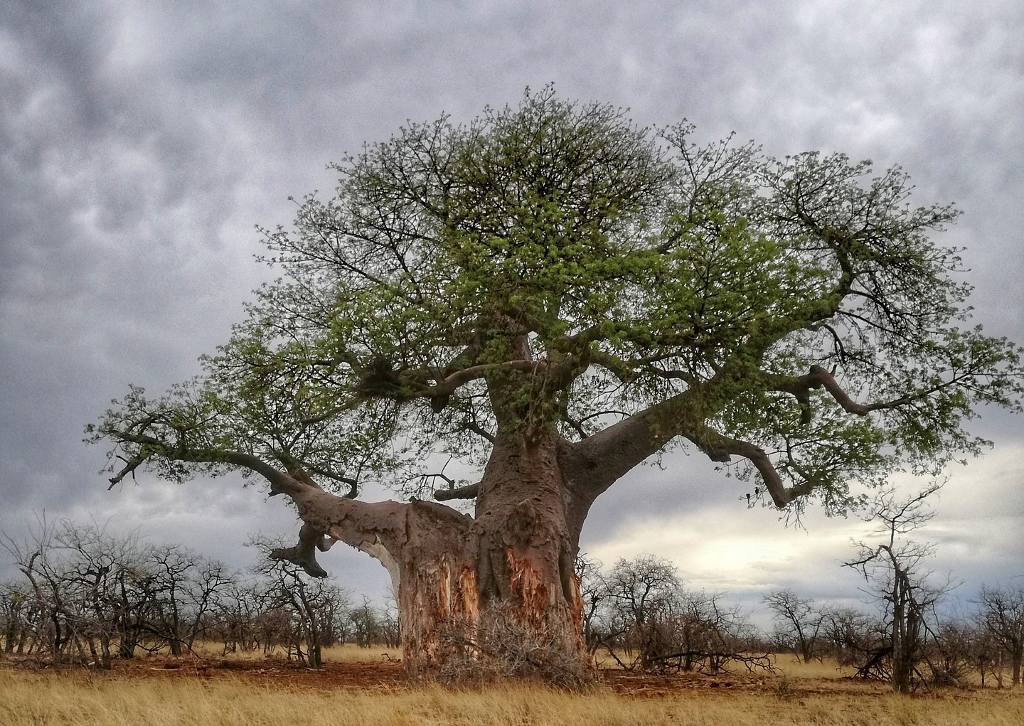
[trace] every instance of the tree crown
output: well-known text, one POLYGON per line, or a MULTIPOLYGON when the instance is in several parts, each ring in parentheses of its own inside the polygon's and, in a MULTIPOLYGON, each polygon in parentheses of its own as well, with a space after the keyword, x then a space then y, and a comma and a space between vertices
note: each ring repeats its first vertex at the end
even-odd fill
POLYGON ((588 452, 639 422, 648 436, 642 457, 686 440, 713 459, 758 477, 749 501, 771 497, 779 506, 816 494, 835 512, 854 502, 850 482, 877 484, 894 468, 933 473, 954 456, 978 452, 985 443, 962 426, 984 403, 1019 408, 1021 386, 1019 348, 970 327, 957 250, 936 245, 929 237, 958 216, 952 205, 910 206, 910 181, 898 167, 872 178, 871 164, 813 152, 774 160, 752 143, 695 144, 687 123, 656 131, 635 126, 619 108, 565 102, 549 87, 461 126, 446 118, 410 126, 334 166, 341 178, 334 198, 304 197, 293 229, 264 230, 270 261, 284 277, 261 288, 227 344, 203 360, 204 376, 154 401, 136 387, 89 432, 114 441, 124 465, 115 481, 144 463, 172 480, 239 467, 265 474, 276 466, 357 495, 361 481, 376 479, 412 490, 437 483, 418 468, 433 453, 480 465, 499 435, 555 436, 588 452))

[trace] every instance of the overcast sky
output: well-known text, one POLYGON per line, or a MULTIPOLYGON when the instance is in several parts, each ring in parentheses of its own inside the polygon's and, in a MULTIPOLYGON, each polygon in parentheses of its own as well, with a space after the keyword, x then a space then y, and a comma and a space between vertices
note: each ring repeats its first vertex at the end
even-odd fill
MULTIPOLYGON (((294 536, 296 520, 284 505, 233 478, 174 486, 148 477, 107 492, 102 448, 82 445, 82 430, 133 382, 156 392, 198 373, 197 357, 225 340, 252 288, 273 274, 251 258, 262 249, 253 225, 289 224, 295 208, 287 198, 335 186, 324 165, 392 133, 407 120, 472 119, 488 105, 516 104, 525 88, 554 82, 561 97, 627 106, 640 124, 696 123, 698 139, 753 138, 776 156, 818 148, 873 160, 879 170, 898 163, 913 177, 919 204, 954 201, 965 214, 941 242, 964 247, 977 320, 991 333, 1024 342, 1024 134, 1024 6, 1017 0, 753 2, 453 2, 207 2, 6 0, 0 11, 0 530, 21 538, 35 516, 105 522, 123 530, 137 527, 152 541, 180 541, 241 567, 253 560, 242 544, 253 534, 294 536)), ((790 586, 821 599, 858 598, 856 574, 840 567, 863 523, 808 514, 804 529, 786 528, 772 510, 747 510, 739 500, 743 489, 697 457, 672 456, 664 469, 641 467, 600 499, 583 534, 585 549, 605 562, 647 551, 673 560, 691 585, 722 590, 749 604, 774 587, 790 586)), ((1024 574, 1024 419, 986 410, 973 429, 996 442, 987 455, 955 470, 937 502, 938 515, 919 537, 938 545, 933 569, 963 579, 962 594, 1024 574)), ((321 560, 352 591, 381 599, 388 583, 384 569, 364 555, 335 548, 321 560)))

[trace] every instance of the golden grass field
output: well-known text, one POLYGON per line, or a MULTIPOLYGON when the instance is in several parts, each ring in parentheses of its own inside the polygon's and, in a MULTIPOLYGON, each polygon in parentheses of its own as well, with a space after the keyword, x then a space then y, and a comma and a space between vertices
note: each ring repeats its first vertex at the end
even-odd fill
POLYGON ((844 680, 836 669, 819 664, 803 665, 783 658, 777 675, 668 678, 614 676, 588 694, 568 694, 541 687, 502 685, 462 691, 402 683, 399 664, 381 658, 381 650, 331 649, 327 671, 315 674, 277 661, 224 663, 211 667, 187 660, 178 665, 163 659, 137 659, 130 668, 107 673, 79 670, 37 670, 0 661, 0 725, 59 724, 70 726, 158 725, 247 726, 343 724, 347 726, 451 725, 620 725, 654 726, 686 724, 729 725, 923 725, 986 724, 1014 726, 1024 725, 1024 689, 945 690, 905 697, 893 696, 884 685, 844 680), (355 668, 360 675, 350 685, 343 675, 355 668))

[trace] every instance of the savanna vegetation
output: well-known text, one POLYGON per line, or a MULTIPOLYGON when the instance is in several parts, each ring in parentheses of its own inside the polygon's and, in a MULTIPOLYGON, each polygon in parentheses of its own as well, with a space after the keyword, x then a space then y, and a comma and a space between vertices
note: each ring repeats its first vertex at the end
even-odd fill
MULTIPOLYGON (((805 664, 829 662, 858 680, 889 683, 897 691, 1020 685, 1024 643, 1024 586, 986 587, 953 609, 948 581, 938 583, 921 567, 929 548, 894 534, 922 522, 925 492, 899 504, 888 498, 880 512, 885 537, 875 544, 860 543, 848 566, 866 574, 874 596, 871 607, 853 608, 811 599, 786 588, 767 593, 761 603, 774 626, 767 632, 751 624, 754 613, 729 603, 728 594, 687 587, 669 561, 650 555, 619 561, 609 568, 583 555, 576 564, 582 600, 582 629, 593 680, 606 668, 643 675, 774 675, 779 659, 790 655, 805 664)), ((149 655, 207 664, 223 659, 279 659, 317 671, 324 668, 326 650, 338 657, 344 645, 386 655, 388 662, 401 662, 399 613, 393 606, 375 606, 364 597, 358 604, 330 579, 312 577, 293 564, 270 556, 274 543, 256 542, 264 557, 250 572, 232 572, 181 545, 142 545, 136 533, 121 537, 96 526, 63 522, 41 523, 33 536, 21 542, 5 537, 4 548, 25 577, 0 585, 0 652, 14 663, 110 671, 149 655)), ((511 623, 482 634, 506 655, 492 660, 485 671, 475 663, 476 683, 532 678, 552 683, 533 661, 551 655, 511 645, 521 635, 511 623)), ((438 677, 447 682, 468 682, 465 670, 442 671, 438 677)))
MULTIPOLYGON (((0 542, 25 579, 0 584, 0 632, 4 654, 45 659, 50 664, 82 665, 110 670, 115 659, 129 660, 148 653, 165 653, 171 656, 249 653, 278 654, 315 668, 322 666, 322 649, 341 643, 397 648, 400 634, 394 607, 352 602, 350 596, 331 581, 309 577, 293 564, 264 556, 260 565, 249 572, 234 572, 183 545, 150 545, 141 543, 136 534, 118 535, 94 524, 79 525, 66 520, 54 523, 41 522, 32 536, 23 542, 4 537, 0 542)), ((274 543, 258 541, 252 544, 268 555, 274 543)))
MULTIPOLYGON (((347 724, 738 724, 776 722, 803 724, 1017 724, 1024 715, 1024 691, 1017 687, 1024 616, 1024 587, 984 587, 955 618, 939 606, 948 593, 917 573, 901 542, 884 540, 912 581, 911 604, 929 598, 918 619, 897 614, 890 577, 873 580, 879 596, 870 607, 855 609, 810 599, 790 590, 771 591, 762 601, 774 624, 767 632, 750 625, 750 612, 729 603, 728 594, 689 589, 669 562, 650 555, 605 566, 585 556, 578 560, 585 640, 595 666, 589 687, 581 693, 519 683, 523 674, 511 660, 469 691, 411 680, 402 666, 396 609, 351 600, 331 579, 313 578, 292 564, 267 557, 250 572, 236 573, 180 545, 143 545, 137 535, 118 536, 95 526, 61 522, 40 526, 27 541, 4 540, 25 578, 0 585, 0 724, 136 724, 302 724, 338 720, 347 724), (890 695, 909 651, 911 698, 890 695), (917 626, 916 648, 894 645, 893 634, 906 632, 917 626)), ((919 509, 899 506, 898 519, 919 509)), ((257 542, 267 556, 275 543, 257 542)))
POLYGON ((910 181, 898 167, 878 174, 840 154, 769 158, 755 144, 696 144, 688 123, 657 131, 637 127, 617 108, 563 101, 549 88, 462 126, 445 119, 406 128, 338 165, 337 195, 302 199, 294 228, 264 231, 270 260, 283 278, 260 289, 226 344, 202 362, 203 375, 156 398, 133 386, 87 433, 110 447, 111 487, 144 470, 177 482, 242 470, 293 503, 302 522, 297 545, 255 540, 262 564, 240 574, 182 545, 152 545, 94 524, 40 522, 29 538, 0 540, 22 579, 0 584, 0 723, 372 724, 736 724, 1023 723, 1024 587, 997 583, 949 603, 955 583, 929 574, 930 547, 919 539, 933 486, 903 500, 885 486, 893 471, 935 477, 952 458, 981 452, 987 443, 965 427, 986 404, 1019 411, 1024 377, 1018 346, 973 326, 957 253, 931 239, 958 215, 950 205, 910 206, 910 181), (774 506, 793 518, 814 500, 830 513, 869 512, 878 529, 856 545, 847 563, 871 598, 859 609, 813 600, 789 589, 764 593, 767 633, 725 594, 689 587, 668 561, 648 555, 604 566, 580 553, 580 535, 592 504, 630 470, 676 446, 689 447, 729 471, 749 506, 774 506), (394 606, 352 601, 315 559, 339 540, 378 559, 392 575, 394 606), (370 483, 392 487, 402 501, 362 500, 370 483))
POLYGON ((610 677, 588 692, 574 693, 523 683, 458 689, 396 681, 403 674, 398 663, 375 663, 355 681, 344 674, 365 664, 336 662, 331 651, 326 652, 328 679, 303 677, 309 672, 286 670, 261 661, 251 668, 170 670, 158 661, 132 672, 45 672, 9 668, 0 663, 0 722, 12 726, 47 723, 71 726, 111 726, 125 723, 176 726, 289 726, 333 722, 366 726, 473 725, 629 725, 710 724, 736 726, 772 723, 825 726, 872 726, 898 724, 1017 726, 1024 718, 1024 698, 1018 689, 958 691, 931 690, 910 697, 897 695, 881 684, 841 678, 850 671, 837 670, 832 662, 805 664, 797 658, 781 658, 775 674, 614 679, 610 677))

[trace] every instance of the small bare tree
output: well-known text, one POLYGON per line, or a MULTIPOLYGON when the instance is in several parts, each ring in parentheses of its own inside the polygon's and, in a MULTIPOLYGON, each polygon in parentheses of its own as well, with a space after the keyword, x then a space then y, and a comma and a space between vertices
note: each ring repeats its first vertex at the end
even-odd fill
POLYGON ((659 665, 665 669, 674 663, 679 670, 697 670, 714 674, 720 672, 731 661, 741 662, 750 670, 757 668, 771 670, 771 662, 767 654, 759 655, 751 654, 754 630, 746 621, 738 607, 725 605, 723 593, 710 593, 703 591, 684 590, 680 594, 679 602, 681 607, 669 616, 669 622, 672 626, 669 652, 662 654, 659 659, 659 665))
POLYGON ((267 602, 269 598, 262 583, 251 577, 236 576, 217 592, 211 604, 210 612, 205 619, 205 630, 223 644, 223 654, 254 650, 262 643, 266 646, 269 640, 261 630, 261 620, 267 610, 267 602))
POLYGON ((753 640, 753 630, 746 622, 738 608, 727 606, 721 593, 684 589, 673 564, 648 554, 630 560, 620 559, 609 573, 602 575, 595 565, 581 589, 592 593, 590 601, 584 600, 584 617, 593 614, 592 636, 623 666, 632 670, 698 670, 716 674, 732 661, 741 662, 749 669, 770 667, 768 656, 752 656, 746 653, 753 640))
POLYGON ((300 662, 307 662, 310 667, 323 668, 322 647, 331 640, 334 619, 347 609, 347 595, 335 585, 323 579, 311 577, 298 565, 287 560, 271 558, 271 553, 280 546, 279 542, 256 540, 256 544, 264 554, 264 559, 257 567, 257 572, 267 581, 271 607, 282 608, 290 614, 293 627, 293 635, 289 650, 293 651, 300 662))
POLYGON ((884 627, 875 617, 854 608, 844 607, 835 607, 828 609, 823 631, 829 654, 834 657, 840 666, 859 666, 869 661, 873 654, 879 652, 884 648, 880 645, 885 639, 883 635, 884 627))
POLYGON ((71 626, 68 620, 68 600, 64 580, 64 574, 58 562, 54 562, 53 545, 55 525, 42 516, 24 541, 17 541, 4 533, 0 543, 18 569, 27 578, 32 594, 31 607, 38 615, 34 636, 37 645, 46 648, 55 662, 62 658, 65 648, 71 637, 71 626))
POLYGON ((620 624, 613 629, 622 633, 627 653, 637 652, 634 666, 644 670, 652 669, 661 657, 673 649, 670 642, 669 615, 679 608, 682 587, 675 568, 670 562, 651 555, 642 555, 632 560, 620 559, 605 578, 608 596, 613 602, 613 619, 620 624))
POLYGON ((582 614, 582 630, 588 652, 592 655, 600 648, 607 635, 601 626, 602 620, 601 616, 610 596, 608 585, 605 580, 601 562, 582 553, 576 558, 575 572, 579 587, 583 609, 582 614))
POLYGON ((1010 661, 1013 685, 1020 685, 1022 676, 1022 660, 1024 660, 1024 585, 1019 584, 1000 588, 983 587, 979 597, 981 608, 981 622, 1010 661))
POLYGON ((130 614, 122 605, 127 601, 138 601, 137 597, 119 598, 119 591, 123 589, 126 576, 141 569, 142 563, 135 532, 120 537, 107 532, 106 527, 93 524, 80 525, 64 519, 59 524, 53 538, 60 564, 73 635, 87 643, 94 662, 106 669, 111 668, 111 644, 119 638, 123 646, 125 639, 122 624, 130 614))
POLYGON ((937 624, 924 650, 924 659, 930 672, 931 681, 936 685, 962 687, 966 686, 968 676, 975 668, 974 656, 977 650, 980 629, 963 617, 945 615, 937 624))
POLYGON ((30 629, 31 605, 32 593, 25 584, 12 582, 0 583, 0 631, 4 639, 3 653, 10 654, 23 648, 26 637, 30 629))
POLYGON ((887 637, 883 645, 860 669, 863 676, 871 672, 888 676, 896 692, 905 693, 912 689, 915 678, 924 679, 917 667, 923 658, 928 627, 927 618, 939 598, 950 589, 950 583, 937 587, 929 583, 930 572, 924 569, 924 562, 933 552, 932 546, 905 539, 907 534, 921 527, 934 516, 934 512, 925 508, 925 499, 940 489, 941 484, 934 483, 909 499, 899 501, 891 488, 879 495, 873 508, 873 517, 879 524, 878 533, 882 538, 881 543, 856 542, 858 557, 844 564, 861 572, 883 605, 887 637))
POLYGON ((156 637, 166 644, 172 655, 180 656, 183 647, 190 650, 202 631, 208 615, 216 604, 219 593, 226 592, 236 576, 221 563, 207 558, 181 545, 172 544, 149 548, 145 557, 153 574, 150 583, 154 603, 151 626, 156 637))
POLYGON ((806 663, 810 662, 813 658, 820 657, 819 646, 822 634, 828 619, 827 609, 817 607, 812 599, 801 597, 790 589, 783 589, 771 593, 763 598, 763 601, 773 613, 775 624, 775 640, 778 645, 791 651, 806 663))

